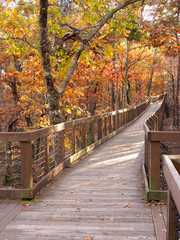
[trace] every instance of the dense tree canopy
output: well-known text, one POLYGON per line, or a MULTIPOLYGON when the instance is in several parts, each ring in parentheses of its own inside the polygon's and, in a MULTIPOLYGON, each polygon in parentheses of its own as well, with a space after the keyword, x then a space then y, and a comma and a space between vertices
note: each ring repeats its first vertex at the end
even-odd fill
POLYGON ((179 54, 179 1, 152 1, 124 0, 120 1, 84 0, 71 1, 67 0, 35 0, 27 1, 21 0, 11 1, 1 0, 0 23, 1 27, 0 32, 0 99, 0 127, 1 131, 26 131, 77 118, 91 115, 137 104, 145 99, 150 95, 155 95, 169 92, 172 104, 179 105, 179 79, 180 71, 178 67, 180 63, 179 54))

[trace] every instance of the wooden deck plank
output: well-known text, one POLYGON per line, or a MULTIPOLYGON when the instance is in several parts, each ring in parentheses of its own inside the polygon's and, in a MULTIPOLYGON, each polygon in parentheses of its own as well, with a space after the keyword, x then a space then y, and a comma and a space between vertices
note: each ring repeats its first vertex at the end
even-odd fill
POLYGON ((51 239, 70 240, 106 240, 145 239, 156 240, 150 206, 143 201, 144 190, 143 189, 143 181, 141 169, 141 163, 143 160, 143 147, 144 141, 143 122, 154 112, 158 105, 152 105, 146 113, 136 122, 112 139, 105 143, 83 158, 76 164, 71 166, 62 172, 42 190, 37 198, 29 203, 29 206, 17 206, 18 211, 14 211, 14 217, 0 234, 0 239, 17 240, 51 239))
POLYGON ((159 240, 165 240, 166 238, 166 227, 164 222, 163 213, 160 207, 161 206, 159 206, 153 205, 155 206, 151 206, 152 215, 153 217, 154 226, 156 235, 156 239, 159 240))

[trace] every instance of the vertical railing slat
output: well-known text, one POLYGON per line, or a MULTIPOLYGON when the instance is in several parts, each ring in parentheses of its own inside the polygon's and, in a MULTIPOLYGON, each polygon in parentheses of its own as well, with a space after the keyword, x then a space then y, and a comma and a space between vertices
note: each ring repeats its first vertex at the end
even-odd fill
POLYGON ((65 150, 64 146, 65 138, 65 130, 60 130, 62 131, 58 132, 57 139, 57 146, 58 158, 58 162, 60 163, 64 161, 65 151, 63 150, 65 150))

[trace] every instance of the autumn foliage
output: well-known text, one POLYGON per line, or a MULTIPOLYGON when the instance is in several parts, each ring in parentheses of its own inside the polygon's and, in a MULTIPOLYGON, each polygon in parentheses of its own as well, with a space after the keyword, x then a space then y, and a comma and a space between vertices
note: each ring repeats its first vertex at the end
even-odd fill
MULTIPOLYGON (((132 3, 124 7, 110 18, 85 45, 77 60, 77 65, 61 97, 57 97, 56 101, 58 108, 59 122, 75 119, 138 104, 146 99, 148 95, 154 95, 163 94, 168 91, 173 105, 177 94, 176 89, 178 85, 178 57, 179 52, 178 25, 178 1, 169 1, 167 5, 163 0, 158 4, 151 2, 151 6, 143 6, 137 1, 132 1, 132 3), (146 17, 147 11, 150 16, 146 17)), ((20 0, 16 1, 1 1, 0 23, 1 27, 0 34, 0 49, 1 53, 0 64, 0 131, 26 131, 51 125, 50 116, 52 110, 49 106, 50 93, 48 84, 45 78, 44 60, 42 56, 42 48, 39 34, 40 28, 39 11, 41 2, 35 0, 29 2, 20 0)), ((106 14, 118 5, 117 1, 91 1, 87 0, 77 1, 64 1, 58 2, 50 0, 47 7, 48 12, 47 27, 50 68, 54 93, 61 88, 78 50, 82 43, 97 26, 106 14)))

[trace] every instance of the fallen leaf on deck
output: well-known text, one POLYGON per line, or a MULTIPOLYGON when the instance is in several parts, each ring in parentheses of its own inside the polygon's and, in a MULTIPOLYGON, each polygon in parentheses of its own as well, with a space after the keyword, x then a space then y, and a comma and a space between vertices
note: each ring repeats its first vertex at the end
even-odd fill
POLYGON ((104 221, 104 218, 101 218, 100 221, 104 221))
POLYGON ((89 236, 84 238, 86 239, 84 240, 93 240, 93 238, 89 236))
POLYGON ((75 212, 80 212, 81 208, 77 208, 75 212))
POLYGON ((129 204, 125 204, 124 207, 125 209, 126 207, 130 208, 132 206, 129 204))
POLYGON ((123 185, 127 185, 126 181, 125 183, 124 181, 123 185))
POLYGON ((27 203, 22 204, 25 206, 29 206, 31 204, 27 203))

